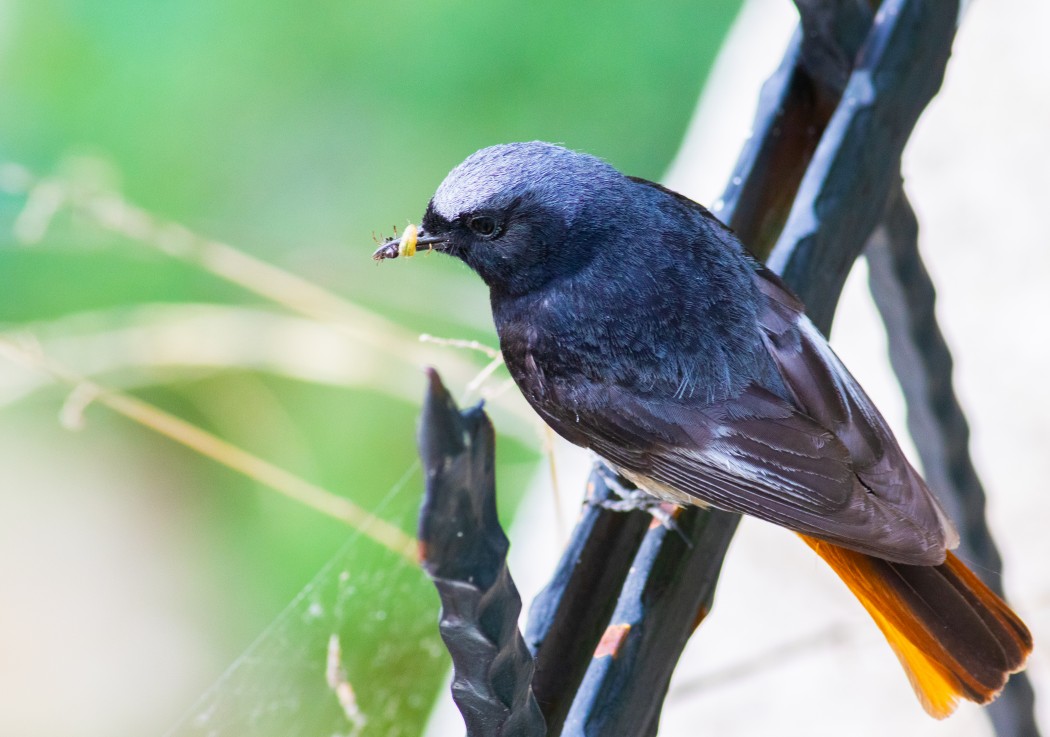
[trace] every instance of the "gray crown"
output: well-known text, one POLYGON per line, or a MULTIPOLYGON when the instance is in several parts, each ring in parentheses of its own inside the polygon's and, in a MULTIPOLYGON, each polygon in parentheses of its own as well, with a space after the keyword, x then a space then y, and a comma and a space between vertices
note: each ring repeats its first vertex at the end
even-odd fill
POLYGON ((600 201, 625 182, 624 176, 600 159, 545 142, 531 142, 503 144, 479 150, 450 172, 435 193, 432 202, 435 212, 450 220, 464 213, 486 210, 501 211, 516 199, 528 195, 539 204, 561 214, 566 223, 572 223, 584 202, 600 201))

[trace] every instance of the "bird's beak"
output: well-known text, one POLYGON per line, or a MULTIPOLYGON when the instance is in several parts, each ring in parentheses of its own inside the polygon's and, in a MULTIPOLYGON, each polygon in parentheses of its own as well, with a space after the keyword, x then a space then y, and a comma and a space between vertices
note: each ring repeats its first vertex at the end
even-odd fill
POLYGON ((413 225, 409 225, 402 234, 400 238, 392 239, 382 244, 373 254, 373 258, 378 261, 396 258, 400 256, 413 256, 418 249, 442 251, 446 249, 447 243, 445 239, 439 236, 427 235, 424 230, 413 225))

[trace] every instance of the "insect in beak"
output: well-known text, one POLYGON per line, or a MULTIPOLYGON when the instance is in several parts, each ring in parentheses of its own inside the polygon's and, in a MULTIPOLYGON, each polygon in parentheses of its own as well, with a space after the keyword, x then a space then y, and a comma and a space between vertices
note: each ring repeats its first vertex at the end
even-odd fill
POLYGON ((414 256, 418 249, 422 247, 426 250, 444 250, 441 246, 446 243, 442 237, 426 235, 422 229, 410 224, 399 238, 392 238, 383 243, 373 254, 373 258, 377 261, 396 258, 400 256, 409 257, 414 256))

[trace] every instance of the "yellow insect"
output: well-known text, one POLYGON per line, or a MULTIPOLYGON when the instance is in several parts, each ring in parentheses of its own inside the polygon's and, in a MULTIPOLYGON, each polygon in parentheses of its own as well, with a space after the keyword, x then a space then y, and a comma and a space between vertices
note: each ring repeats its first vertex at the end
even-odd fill
POLYGON ((409 224, 405 229, 398 246, 398 255, 406 257, 410 257, 415 255, 418 236, 418 228, 413 224, 409 224))

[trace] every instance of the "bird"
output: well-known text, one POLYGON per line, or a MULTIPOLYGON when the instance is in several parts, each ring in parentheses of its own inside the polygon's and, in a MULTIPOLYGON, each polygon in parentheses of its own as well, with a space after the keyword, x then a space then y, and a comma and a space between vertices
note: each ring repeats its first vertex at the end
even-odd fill
POLYGON ((960 538, 942 506, 903 453, 888 424, 809 318, 800 299, 742 245, 733 232, 701 204, 651 181, 625 175, 598 157, 534 140, 493 146, 476 151, 449 173, 430 200, 420 225, 385 243, 373 254, 378 261, 432 249, 462 260, 486 283, 502 356, 518 388, 540 417, 565 440, 595 452, 611 469, 657 499, 683 506, 711 507, 756 517, 798 533, 844 582, 875 621, 899 659, 922 706, 934 718, 948 717, 960 700, 990 703, 1032 652, 1032 636, 1022 620, 952 552, 960 538))

